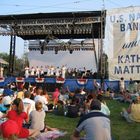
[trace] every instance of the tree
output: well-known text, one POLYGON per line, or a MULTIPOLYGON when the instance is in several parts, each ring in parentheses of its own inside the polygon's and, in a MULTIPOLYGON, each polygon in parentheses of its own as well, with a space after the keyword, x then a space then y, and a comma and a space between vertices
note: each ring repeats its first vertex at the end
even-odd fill
MULTIPOLYGON (((19 76, 19 75, 23 76, 24 72, 24 69, 25 65, 29 65, 29 60, 28 62, 27 54, 23 54, 22 58, 17 58, 19 57, 15 56, 14 71, 13 75, 15 76, 19 76)), ((9 60, 9 54, 5 53, 0 53, 0 58, 1 58, 6 61, 8 62, 9 60)), ((5 71, 4 74, 7 75, 8 75, 8 66, 6 66, 4 67, 5 71)))

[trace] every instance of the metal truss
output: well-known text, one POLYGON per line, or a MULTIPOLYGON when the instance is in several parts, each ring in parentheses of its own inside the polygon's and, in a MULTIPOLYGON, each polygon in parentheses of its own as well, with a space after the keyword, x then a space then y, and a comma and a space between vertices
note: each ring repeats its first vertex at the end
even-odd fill
POLYGON ((59 38, 59 36, 66 35, 73 35, 71 34, 78 35, 83 35, 87 34, 91 35, 92 31, 92 24, 99 24, 101 21, 100 17, 78 17, 76 18, 60 18, 42 19, 22 19, 4 20, 0 20, 0 35, 7 35, 26 36, 33 36, 44 35, 47 37, 52 38, 53 36, 57 38, 59 38))

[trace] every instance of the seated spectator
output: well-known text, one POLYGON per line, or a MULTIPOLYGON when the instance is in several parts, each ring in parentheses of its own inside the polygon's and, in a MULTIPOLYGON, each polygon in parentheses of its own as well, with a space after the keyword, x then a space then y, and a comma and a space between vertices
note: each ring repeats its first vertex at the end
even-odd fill
POLYGON ((35 103, 35 106, 36 110, 33 110, 30 115, 31 126, 29 127, 32 129, 37 129, 41 132, 44 132, 45 130, 45 123, 44 125, 45 117, 46 115, 44 109, 43 111, 43 106, 42 102, 38 101, 35 103))
POLYGON ((35 106, 36 110, 32 111, 30 115, 31 124, 30 128, 32 129, 36 129, 40 131, 41 133, 50 130, 48 131, 52 130, 56 130, 56 128, 52 128, 48 126, 45 125, 45 118, 46 114, 44 110, 43 111, 43 106, 42 102, 38 101, 35 103, 35 106))
POLYGON ((24 108, 22 100, 19 98, 17 98, 13 101, 12 106, 10 111, 7 111, 9 112, 1 117, 6 117, 10 120, 12 120, 16 122, 18 126, 19 130, 18 138, 27 138, 31 137, 34 138, 40 134, 38 130, 33 129, 29 129, 23 128, 23 123, 24 121, 27 122, 29 121, 29 119, 28 115, 30 107, 27 109, 27 113, 23 112, 24 108))
POLYGON ((36 95, 34 99, 35 102, 40 101, 42 102, 44 111, 48 112, 46 111, 48 111, 48 107, 47 106, 48 102, 46 98, 44 97, 46 96, 42 96, 43 91, 42 87, 38 87, 36 91, 36 95))
POLYGON ((31 95, 32 94, 28 91, 25 91, 24 94, 24 99, 22 99, 24 106, 24 110, 27 114, 27 109, 29 105, 30 107, 29 113, 30 115, 31 111, 35 110, 35 101, 34 101, 30 99, 31 95))
POLYGON ((106 102, 103 100, 103 96, 102 95, 98 95, 97 98, 101 103, 101 112, 108 116, 110 115, 110 111, 107 105, 106 106, 106 102))
POLYGON ((1 124, 0 129, 1 134, 2 132, 2 138, 6 140, 17 140, 17 138, 19 134, 19 129, 18 125, 15 121, 11 120, 9 120, 5 121, 5 122, 1 124))
POLYGON ((3 102, 4 106, 7 108, 7 112, 9 110, 12 102, 12 98, 9 96, 4 96, 3 98, 3 102))
POLYGON ((8 108, 4 106, 3 101, 3 96, 0 96, 0 112, 6 113, 7 109, 8 108))
POLYGON ((87 97, 85 104, 85 114, 89 113, 90 109, 90 105, 93 99, 93 97, 90 93, 87 97))
POLYGON ((44 88, 42 93, 43 94, 41 95, 45 97, 47 102, 49 103, 50 99, 50 98, 47 92, 46 88, 44 88))
POLYGON ((24 97, 24 93, 23 89, 20 89, 17 93, 17 97, 15 98, 18 98, 23 99, 24 97))
POLYGON ((108 87, 107 90, 105 92, 105 97, 109 98, 110 96, 110 89, 108 87))
POLYGON ((52 96, 54 108, 56 106, 59 99, 59 97, 60 93, 58 88, 56 88, 55 91, 54 91, 52 96))
POLYGON ((79 122, 74 132, 72 138, 71 136, 71 140, 80 140, 80 133, 81 131, 85 131, 85 135, 84 140, 111 140, 111 136, 110 121, 108 117, 104 114, 101 111, 100 113, 101 108, 101 104, 100 101, 95 99, 91 103, 91 107, 90 105, 91 112, 90 112, 82 117, 79 122))
POLYGON ((126 121, 131 123, 132 122, 140 122, 140 105, 139 98, 137 98, 134 100, 133 101, 130 105, 128 109, 124 109, 123 107, 123 112, 122 110, 121 114, 126 120, 126 121))
POLYGON ((54 108, 54 114, 57 115, 64 115, 64 105, 63 101, 59 100, 57 104, 56 108, 54 108))
POLYGON ((66 116, 69 117, 74 118, 79 116, 79 105, 78 107, 77 102, 79 102, 79 100, 75 98, 73 99, 72 100, 71 104, 67 106, 67 111, 66 116))

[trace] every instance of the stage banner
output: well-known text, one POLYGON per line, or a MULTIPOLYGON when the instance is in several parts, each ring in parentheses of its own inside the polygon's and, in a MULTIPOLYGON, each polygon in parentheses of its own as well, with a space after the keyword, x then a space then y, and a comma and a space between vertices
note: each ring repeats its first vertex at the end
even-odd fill
POLYGON ((140 80, 140 7, 128 7, 126 8, 122 8, 110 10, 107 11, 106 18, 105 37, 104 47, 106 52, 107 52, 109 60, 109 79, 112 80, 119 80, 123 76, 125 80, 129 80, 131 78, 134 80, 140 80))
POLYGON ((17 77, 16 80, 16 82, 24 82, 25 78, 24 80, 24 77, 17 77))
POLYGON ((61 84, 65 83, 65 79, 61 77, 57 77, 56 79, 56 83, 61 83, 61 84))
POLYGON ((80 78, 82 79, 77 79, 77 84, 80 85, 86 85, 88 81, 88 79, 86 79, 80 78))
POLYGON ((5 80, 5 78, 4 77, 0 77, 0 82, 4 82, 5 80))
POLYGON ((44 82, 44 78, 35 78, 35 82, 39 83, 43 83, 44 82))

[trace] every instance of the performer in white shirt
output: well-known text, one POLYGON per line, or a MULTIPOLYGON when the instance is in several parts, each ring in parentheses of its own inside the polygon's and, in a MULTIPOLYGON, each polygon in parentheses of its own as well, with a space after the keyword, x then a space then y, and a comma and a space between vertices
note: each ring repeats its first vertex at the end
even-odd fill
POLYGON ((58 66, 55 70, 55 74, 57 78, 58 77, 60 76, 60 70, 58 66))
POLYGON ((51 74, 51 66, 48 66, 47 75, 48 76, 52 75, 51 74))
POLYGON ((41 66, 40 70, 40 74, 42 78, 44 75, 44 71, 43 66, 41 66))
POLYGON ((31 69, 31 76, 35 76, 35 68, 33 66, 31 69))
POLYGON ((25 68, 25 78, 28 78, 29 76, 29 67, 27 65, 25 68))
POLYGON ((62 78, 66 79, 65 78, 66 70, 66 66, 64 64, 62 67, 62 78))
POLYGON ((38 66, 36 68, 36 75, 39 79, 40 75, 40 70, 38 66))
POLYGON ((53 75, 54 77, 54 69, 55 71, 54 66, 51 66, 50 70, 51 72, 50 71, 52 77, 53 75))

